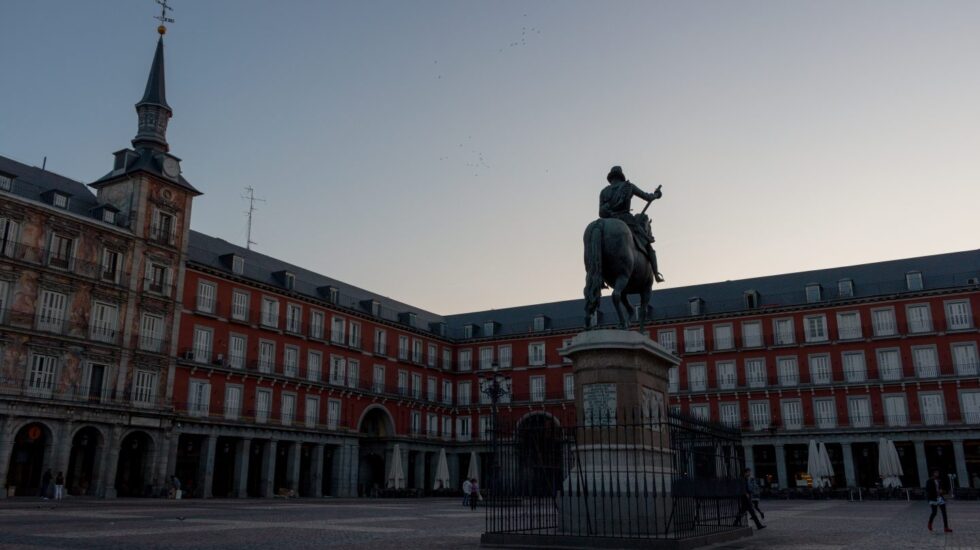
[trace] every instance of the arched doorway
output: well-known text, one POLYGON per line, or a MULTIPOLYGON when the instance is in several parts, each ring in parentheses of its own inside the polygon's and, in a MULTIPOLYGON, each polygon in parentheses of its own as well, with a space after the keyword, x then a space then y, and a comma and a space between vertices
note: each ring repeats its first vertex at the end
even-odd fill
POLYGON ((394 424, 390 413, 383 406, 375 405, 366 410, 363 415, 359 424, 359 432, 368 437, 382 438, 394 436, 395 434, 394 424))
MULTIPOLYGON (((11 453, 7 479, 7 488, 15 487, 15 496, 38 496, 43 473, 50 461, 50 456, 52 441, 51 433, 47 426, 37 421, 23 426, 16 434, 14 438, 14 445, 11 453)), ((52 472, 52 482, 54 476, 57 472, 52 472)))
POLYGON ((150 496, 151 492, 149 470, 152 463, 153 440, 146 432, 137 431, 129 434, 122 441, 120 449, 115 486, 118 496, 127 497, 150 496))
POLYGON ((518 481, 523 487, 525 494, 539 496, 551 496, 560 488, 564 475, 563 455, 566 449, 563 433, 557 423, 549 414, 531 414, 520 421, 516 435, 518 468, 518 481))
POLYGON ((360 447, 358 470, 358 492, 360 496, 375 496, 385 487, 386 473, 385 453, 387 449, 385 440, 395 435, 395 429, 393 420, 387 409, 381 405, 372 405, 365 410, 358 424, 358 430, 362 436, 360 447))
POLYGON ((97 465, 104 450, 104 439, 97 428, 89 426, 77 431, 73 438, 69 461, 68 470, 65 474, 66 488, 69 494, 75 496, 96 495, 98 483, 98 470, 97 465))
POLYGON ((376 453, 370 452, 361 456, 358 473, 359 481, 359 490, 360 496, 377 496, 380 491, 384 489, 385 485, 385 462, 383 456, 376 453))

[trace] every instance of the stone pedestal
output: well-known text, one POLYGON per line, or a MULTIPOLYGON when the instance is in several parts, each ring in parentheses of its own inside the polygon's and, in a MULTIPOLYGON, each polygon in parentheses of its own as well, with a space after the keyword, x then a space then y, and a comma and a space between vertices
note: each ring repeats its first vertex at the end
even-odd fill
POLYGON ((559 532, 571 535, 642 537, 665 532, 671 512, 672 455, 666 421, 668 369, 679 364, 680 360, 644 334, 620 330, 596 330, 579 333, 560 353, 572 359, 576 393, 577 427, 572 459, 574 465, 564 483, 559 505, 561 510, 559 532))

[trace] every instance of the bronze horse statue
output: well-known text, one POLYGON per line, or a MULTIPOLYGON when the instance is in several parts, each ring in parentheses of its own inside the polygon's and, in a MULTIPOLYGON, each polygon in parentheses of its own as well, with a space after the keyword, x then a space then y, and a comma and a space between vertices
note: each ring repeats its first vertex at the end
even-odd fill
MULTIPOLYGON (((622 220, 615 218, 599 218, 588 225, 584 234, 584 258, 587 275, 584 292, 586 303, 586 329, 593 329, 593 313, 598 309, 603 286, 612 287, 611 298, 619 320, 619 327, 625 330, 630 329, 630 320, 635 314, 635 309, 626 296, 639 293, 641 311, 639 328, 642 332, 647 320, 649 300, 654 280, 654 271, 649 260, 636 244, 629 226, 622 220)), ((636 222, 650 234, 650 219, 644 212, 636 216, 636 222)))

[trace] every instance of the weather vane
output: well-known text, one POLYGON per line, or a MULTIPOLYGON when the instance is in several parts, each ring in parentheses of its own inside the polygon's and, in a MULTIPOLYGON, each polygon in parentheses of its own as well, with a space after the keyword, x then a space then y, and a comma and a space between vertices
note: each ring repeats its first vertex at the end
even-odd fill
POLYGON ((167 11, 173 11, 173 8, 168 5, 167 0, 155 0, 161 7, 161 12, 159 16, 154 16, 154 18, 159 20, 161 23, 158 28, 159 35, 165 34, 166 30, 165 23, 174 23, 174 19, 167 17, 167 11))

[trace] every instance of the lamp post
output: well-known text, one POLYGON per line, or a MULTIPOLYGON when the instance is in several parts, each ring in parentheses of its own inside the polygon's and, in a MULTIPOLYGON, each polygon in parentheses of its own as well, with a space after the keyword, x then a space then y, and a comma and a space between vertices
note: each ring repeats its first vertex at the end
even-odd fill
POLYGON ((497 459, 498 447, 498 403, 502 397, 511 393, 510 386, 511 378, 500 373, 498 364, 494 362, 490 373, 486 375, 480 374, 480 391, 489 397, 491 404, 491 439, 492 481, 490 485, 489 497, 496 498, 499 488, 499 463, 497 459))

